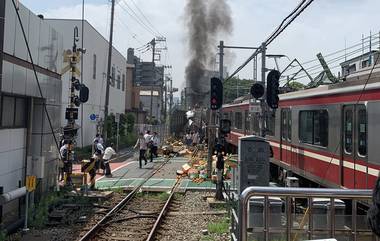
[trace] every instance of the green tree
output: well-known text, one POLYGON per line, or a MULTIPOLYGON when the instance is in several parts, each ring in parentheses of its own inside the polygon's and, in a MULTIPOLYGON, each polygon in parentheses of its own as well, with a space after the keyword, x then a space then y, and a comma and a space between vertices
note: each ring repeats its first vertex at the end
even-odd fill
POLYGON ((135 122, 135 118, 133 114, 129 113, 126 116, 126 129, 127 133, 132 133, 133 131, 134 126, 135 122))
POLYGON ((235 99, 242 96, 249 94, 253 81, 248 79, 242 79, 235 77, 223 82, 224 102, 225 103, 229 103, 231 102, 235 99))
POLYGON ((294 90, 301 90, 305 89, 305 85, 301 83, 296 81, 293 81, 289 83, 288 86, 294 90))

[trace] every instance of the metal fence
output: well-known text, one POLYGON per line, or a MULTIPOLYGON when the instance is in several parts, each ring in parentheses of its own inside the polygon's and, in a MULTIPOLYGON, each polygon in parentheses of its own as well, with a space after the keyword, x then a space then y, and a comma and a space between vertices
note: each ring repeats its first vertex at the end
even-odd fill
POLYGON ((232 209, 232 227, 231 234, 233 240, 245 241, 249 240, 260 241, 290 241, 334 238, 340 241, 373 241, 378 239, 371 231, 367 225, 366 212, 368 204, 372 197, 372 191, 368 190, 309 188, 256 187, 247 187, 240 196, 237 211, 232 209))

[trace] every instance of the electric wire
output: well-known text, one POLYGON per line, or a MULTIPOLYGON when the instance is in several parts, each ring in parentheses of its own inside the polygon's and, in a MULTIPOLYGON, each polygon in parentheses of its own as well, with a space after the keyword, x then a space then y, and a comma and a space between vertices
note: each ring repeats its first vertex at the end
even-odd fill
MULTIPOLYGON (((284 24, 284 20, 277 29, 278 29, 274 34, 273 32, 269 38, 268 37, 266 42, 264 42, 266 46, 267 46, 281 34, 298 16, 315 0, 309 0, 305 5, 303 0, 300 8, 298 4, 297 8, 291 12, 290 16, 292 16, 291 19, 284 24), (282 27, 280 26, 285 25, 282 27)), ((243 69, 256 55, 261 52, 260 48, 256 49, 254 53, 241 65, 229 76, 224 80, 228 80, 230 79, 243 69)), ((289 18, 289 16, 288 15, 285 20, 289 18)))
POLYGON ((128 4, 125 0, 122 0, 122 1, 126 6, 132 13, 142 24, 153 32, 155 33, 156 36, 157 34, 157 32, 151 27, 142 20, 139 16, 128 4))
MULTIPOLYGON (((31 52, 30 48, 25 31, 19 12, 19 10, 16 5, 15 0, 12 0, 13 5, 18 19, 23 36, 27 49, 30 60, 31 66, 32 64, 33 71, 37 84, 38 89, 40 94, 41 99, 45 99, 43 95, 40 83, 38 77, 37 73, 31 52)), ((55 135, 52 123, 45 101, 43 101, 43 105, 49 125, 50 130, 56 145, 56 147, 58 151, 59 158, 62 159, 62 157, 60 151, 60 147, 57 139, 55 135)))
POLYGON ((134 0, 131 0, 132 3, 141 14, 146 21, 159 35, 159 36, 163 37, 163 36, 151 22, 146 16, 143 12, 138 6, 135 2, 134 0))
POLYGON ((120 8, 121 9, 126 13, 137 23, 144 29, 148 32, 154 36, 156 35, 153 31, 148 28, 142 23, 141 24, 141 20, 139 20, 132 14, 122 5, 121 6, 121 2, 118 2, 117 4, 120 8))

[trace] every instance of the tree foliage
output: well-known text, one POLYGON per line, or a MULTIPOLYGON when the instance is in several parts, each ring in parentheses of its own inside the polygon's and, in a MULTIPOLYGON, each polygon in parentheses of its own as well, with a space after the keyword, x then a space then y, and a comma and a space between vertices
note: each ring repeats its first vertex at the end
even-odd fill
POLYGON ((301 83, 296 81, 293 81, 289 83, 288 86, 294 90, 296 90, 296 91, 305 89, 305 85, 301 83))
POLYGON ((249 94, 253 81, 248 79, 241 79, 237 77, 235 77, 223 82, 224 102, 225 103, 229 103, 233 101, 235 99, 241 96, 243 96, 249 94))

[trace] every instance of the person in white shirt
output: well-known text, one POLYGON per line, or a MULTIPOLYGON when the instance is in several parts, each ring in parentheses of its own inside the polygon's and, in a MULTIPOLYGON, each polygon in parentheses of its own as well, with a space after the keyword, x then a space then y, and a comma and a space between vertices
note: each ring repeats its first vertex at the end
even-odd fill
POLYGON ((145 156, 147 148, 146 138, 145 140, 143 133, 140 133, 136 143, 134 147, 136 149, 139 145, 139 168, 142 168, 142 160, 146 161, 145 162, 145 166, 147 164, 147 160, 145 156))
MULTIPOLYGON (((157 150, 158 152, 158 148, 160 144, 160 140, 157 132, 154 132, 152 138, 152 155, 155 155, 153 156, 158 157, 157 150)), ((153 159, 152 156, 151 159, 153 159)))
POLYGON ((152 155, 153 150, 153 146, 152 137, 150 130, 147 130, 145 136, 144 134, 145 143, 146 141, 148 155, 150 158, 150 162, 154 161, 153 160, 153 153, 152 155))
POLYGON ((111 145, 105 149, 103 157, 103 159, 105 170, 105 175, 108 176, 112 177, 110 165, 109 163, 112 156, 112 155, 116 155, 116 153, 114 149, 113 148, 114 144, 112 142, 111 145))

